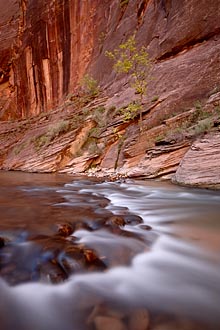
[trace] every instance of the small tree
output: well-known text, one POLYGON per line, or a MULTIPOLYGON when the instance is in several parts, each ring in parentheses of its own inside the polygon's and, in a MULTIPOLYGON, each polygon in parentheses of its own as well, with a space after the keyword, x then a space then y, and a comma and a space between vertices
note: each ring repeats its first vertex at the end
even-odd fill
POLYGON ((114 70, 118 73, 126 74, 131 76, 131 87, 135 88, 135 93, 139 95, 139 99, 132 102, 134 108, 139 112, 140 120, 140 129, 142 132, 142 122, 143 98, 147 92, 147 86, 149 81, 150 75, 150 60, 147 52, 146 47, 142 46, 139 50, 136 44, 135 35, 132 35, 127 41, 119 45, 119 47, 113 51, 106 51, 106 56, 114 61, 114 70))
POLYGON ((89 74, 85 74, 81 81, 81 86, 84 92, 89 95, 89 96, 93 98, 97 96, 98 96, 99 92, 100 92, 100 88, 98 84, 97 80, 96 80, 91 76, 89 74))

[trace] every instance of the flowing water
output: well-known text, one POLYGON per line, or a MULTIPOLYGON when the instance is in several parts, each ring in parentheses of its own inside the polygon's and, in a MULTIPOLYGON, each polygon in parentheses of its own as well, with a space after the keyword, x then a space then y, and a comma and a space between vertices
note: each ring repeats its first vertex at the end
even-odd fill
POLYGON ((127 330, 185 330, 220 329, 220 192, 182 188, 168 183, 148 181, 100 182, 93 180, 57 175, 24 174, 15 172, 0 172, 0 330, 7 330, 127 330))

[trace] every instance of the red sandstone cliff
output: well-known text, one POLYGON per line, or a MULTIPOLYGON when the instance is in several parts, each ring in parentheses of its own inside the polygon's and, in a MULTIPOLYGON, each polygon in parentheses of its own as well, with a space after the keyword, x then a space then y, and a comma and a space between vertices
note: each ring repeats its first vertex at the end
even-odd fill
POLYGON ((210 100, 211 95, 219 91, 220 79, 220 1, 175 0, 132 0, 128 1, 112 0, 59 0, 55 1, 37 0, 8 1, 7 7, 4 1, 0 0, 1 17, 0 22, 0 113, 1 119, 32 118, 19 123, 4 123, 0 125, 2 142, 1 167, 34 171, 51 171, 81 172, 91 167, 107 171, 116 168, 124 175, 150 177, 171 177, 196 136, 189 131, 189 120, 192 127, 198 124, 192 117, 192 113, 198 114, 199 107, 194 104, 199 101, 201 110, 209 113, 212 121, 211 127, 217 126, 216 110, 219 105, 219 97, 210 100), (148 94, 144 101, 143 123, 144 131, 140 136, 137 121, 125 122, 116 115, 107 113, 113 106, 117 109, 129 103, 133 91, 129 87, 125 78, 116 76, 109 60, 105 55, 105 50, 112 50, 129 37, 135 30, 138 45, 145 45, 153 61, 152 74, 153 79, 149 85, 148 94), (87 71, 100 83, 103 93, 97 101, 87 106, 90 115, 82 119, 79 105, 64 102, 75 92, 81 79, 87 71), (48 136, 52 123, 64 120, 68 121, 68 128, 41 145, 40 152, 33 141, 33 137, 48 136), (106 108, 106 120, 94 138, 94 128, 97 124, 92 114, 99 105, 106 108), (185 134, 177 132, 178 127, 183 130, 188 124, 185 134), (78 126, 71 123, 79 117, 78 126), (12 128, 16 133, 10 135, 12 128))

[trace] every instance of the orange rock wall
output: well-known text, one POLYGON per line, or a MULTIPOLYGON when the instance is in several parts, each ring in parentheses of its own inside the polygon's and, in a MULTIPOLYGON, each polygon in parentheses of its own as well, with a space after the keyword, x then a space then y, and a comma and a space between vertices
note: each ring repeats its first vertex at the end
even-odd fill
POLYGON ((12 64, 14 56, 13 50, 15 41, 17 37, 19 30, 19 22, 20 16, 19 5, 18 1, 9 0, 5 1, 1 0, 0 3, 0 119, 9 119, 12 117, 16 117, 16 99, 14 93, 14 84, 13 77, 12 64))
POLYGON ((213 59, 204 60, 205 54, 200 64, 201 53, 199 51, 190 57, 188 64, 179 62, 176 76, 172 71, 172 58, 178 57, 194 48, 207 42, 207 47, 203 47, 203 51, 209 51, 210 46, 219 44, 220 22, 220 1, 214 1, 210 3, 205 0, 131 0, 126 3, 119 0, 28 0, 15 1, 7 0, 7 7, 4 0, 0 0, 0 9, 2 14, 0 20, 0 118, 4 120, 17 117, 26 117, 50 110, 59 105, 69 93, 73 93, 85 72, 89 71, 99 82, 103 88, 108 87, 108 93, 113 94, 121 87, 118 83, 109 61, 104 54, 106 50, 113 49, 135 31, 137 32, 137 41, 148 48, 149 53, 155 61, 154 79, 150 88, 150 93, 174 92, 173 104, 181 98, 189 101, 202 96, 215 86, 219 81, 218 71, 220 66, 217 48, 213 59), (206 78, 202 77, 201 82, 197 72, 194 76, 186 76, 187 64, 192 68, 198 66, 211 66, 207 77, 205 69, 203 73, 206 78), (175 92, 176 86, 185 91, 190 82, 190 90, 180 95, 179 91, 175 92), (200 80, 200 86, 196 85, 194 79, 200 80), (162 77, 159 72, 164 72, 162 77))
POLYGON ((42 1, 28 0, 24 10, 24 15, 25 19, 23 33, 21 37, 21 46, 18 51, 18 58, 15 64, 15 84, 17 87, 17 99, 22 117, 38 114, 41 112, 49 110, 61 103, 66 95, 75 88, 77 83, 85 71, 90 60, 90 56, 94 45, 94 32, 96 27, 94 23, 95 9, 98 5, 98 1, 72 1, 60 0, 54 1, 40 0, 42 1))
MULTIPOLYGON (((0 67, 1 72, 7 69, 7 81, 9 81, 9 77, 14 78, 12 82, 15 100, 14 109, 16 113, 15 117, 26 117, 50 110, 63 101, 67 94, 74 91, 78 83, 82 77, 90 61, 94 46, 94 37, 96 33, 98 16, 102 16, 103 5, 106 3, 100 0, 76 1, 58 0, 54 1, 42 0, 38 1, 32 0, 22 0, 19 5, 11 2, 11 11, 7 11, 0 28, 7 42, 1 44, 0 49, 1 60, 0 67), (5 30, 9 28, 9 19, 15 26, 9 29, 7 34, 5 30), (14 11, 17 19, 15 20, 14 11)), ((3 109, 1 118, 6 119, 10 117, 10 112, 7 108, 3 109)), ((3 0, 0 0, 0 10, 5 8, 3 0)))

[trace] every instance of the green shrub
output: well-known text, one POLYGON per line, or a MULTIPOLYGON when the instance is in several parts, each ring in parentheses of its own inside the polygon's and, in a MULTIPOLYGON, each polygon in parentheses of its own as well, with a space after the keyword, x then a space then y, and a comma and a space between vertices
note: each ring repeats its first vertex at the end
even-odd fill
POLYGON ((95 111, 102 114, 103 113, 105 112, 105 107, 104 106, 100 106, 96 108, 95 111))
POLYGON ((96 80, 88 74, 85 74, 83 78, 82 79, 81 83, 82 91, 90 97, 94 97, 98 96, 99 92, 100 92, 100 88, 98 84, 97 80, 96 80))
POLYGON ((195 125, 193 132, 194 130, 194 135, 199 135, 203 133, 208 132, 213 126, 213 122, 211 118, 206 118, 206 119, 199 121, 196 126, 195 125))
POLYGON ((101 153, 101 151, 98 147, 95 141, 93 141, 89 144, 88 149, 89 154, 95 154, 100 155, 101 153))
POLYGON ((68 120, 63 120, 52 126, 50 126, 49 130, 44 134, 42 134, 35 138, 34 141, 35 147, 38 151, 42 146, 47 145, 53 140, 57 137, 67 132, 70 128, 70 121, 68 120))
POLYGON ((161 134, 157 136, 156 135, 155 141, 158 142, 162 141, 165 137, 165 134, 161 134))
POLYGON ((220 106, 216 106, 214 109, 214 113, 216 113, 219 117, 220 115, 220 106))
POLYGON ((151 100, 152 103, 158 101, 159 97, 159 96, 156 95, 154 96, 153 97, 151 100))
POLYGON ((116 110, 116 106, 111 106, 108 108, 108 112, 112 112, 116 110))
POLYGON ((204 109, 201 102, 198 100, 194 103, 195 111, 191 114, 190 119, 191 123, 195 123, 199 121, 200 120, 205 119, 209 117, 210 117, 210 113, 204 110, 204 109))
POLYGON ((200 101, 198 100, 197 100, 194 105, 196 109, 197 110, 201 110, 202 109, 202 105, 200 101))
POLYGON ((51 139, 52 141, 55 137, 59 137, 58 136, 65 133, 69 130, 70 124, 69 120, 63 120, 54 125, 50 127, 49 131, 47 133, 47 137, 48 135, 51 139))
POLYGON ((13 151, 16 156, 20 154, 19 153, 27 146, 27 141, 22 143, 21 143, 15 146, 13 150, 13 151))
POLYGON ((129 4, 129 0, 120 0, 120 7, 123 8, 129 4))
POLYGON ((138 102, 131 102, 126 108, 122 108, 120 111, 123 116, 123 121, 129 121, 135 118, 139 113, 141 106, 138 102))
POLYGON ((94 138, 98 138, 100 134, 100 128, 98 127, 94 127, 90 130, 89 135, 89 137, 94 138))
POLYGON ((104 106, 100 106, 98 107, 93 110, 92 117, 96 122, 100 128, 103 127, 105 127, 107 123, 107 114, 106 110, 104 106))
POLYGON ((83 116, 85 116, 85 117, 89 115, 89 109, 87 108, 83 108, 82 111, 83 116))
POLYGON ((36 150, 38 150, 45 145, 48 145, 49 144, 51 140, 50 137, 45 134, 44 134, 42 135, 41 135, 37 137, 33 140, 35 147, 36 150))

